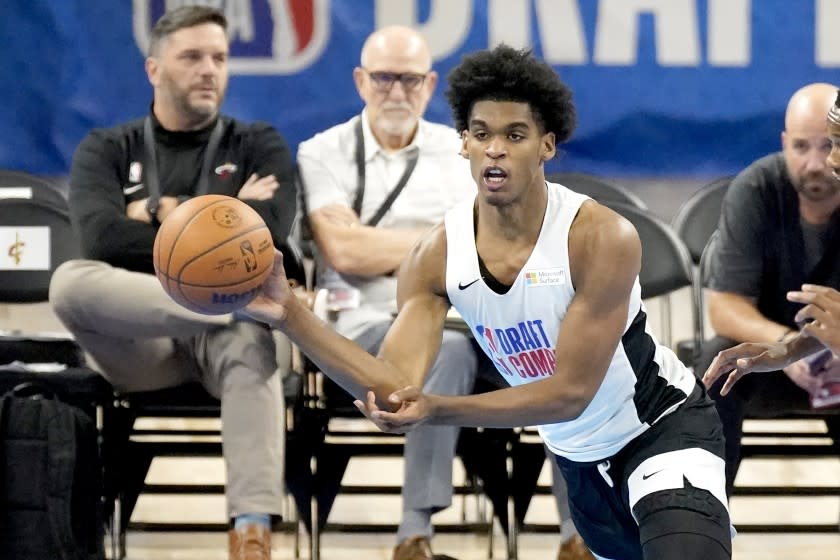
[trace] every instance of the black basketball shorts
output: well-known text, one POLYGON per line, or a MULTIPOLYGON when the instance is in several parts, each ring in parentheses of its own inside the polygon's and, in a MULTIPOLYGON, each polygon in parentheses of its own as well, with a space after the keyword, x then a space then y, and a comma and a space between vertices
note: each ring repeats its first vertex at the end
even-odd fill
POLYGON ((686 401, 609 459, 596 463, 579 463, 555 457, 567 483, 572 517, 581 536, 596 556, 606 560, 649 560, 654 554, 649 552, 646 559, 643 552, 662 547, 663 538, 668 539, 668 558, 714 560, 731 557, 731 538, 735 531, 731 528, 725 489, 724 439, 716 409, 699 384, 686 401))

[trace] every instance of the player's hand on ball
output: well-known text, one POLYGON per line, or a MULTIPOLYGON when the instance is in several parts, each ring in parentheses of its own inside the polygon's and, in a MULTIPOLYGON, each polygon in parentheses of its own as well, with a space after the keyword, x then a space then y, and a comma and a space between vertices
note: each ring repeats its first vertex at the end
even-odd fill
POLYGON ((389 397, 389 403, 395 408, 394 412, 383 411, 377 406, 374 392, 368 392, 367 401, 355 400, 354 405, 382 431, 388 433, 405 433, 428 420, 430 410, 428 397, 415 387, 407 387, 393 393, 389 397))
POLYGON ((246 314, 259 321, 272 325, 282 322, 286 317, 289 302, 295 298, 289 285, 283 265, 283 257, 281 252, 275 248, 273 267, 271 272, 261 287, 257 295, 243 310, 246 314))

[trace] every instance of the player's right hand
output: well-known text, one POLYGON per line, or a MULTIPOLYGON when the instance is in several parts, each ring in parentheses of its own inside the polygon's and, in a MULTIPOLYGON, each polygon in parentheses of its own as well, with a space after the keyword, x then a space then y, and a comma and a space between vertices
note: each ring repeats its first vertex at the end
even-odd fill
POLYGON ((275 248, 273 267, 270 274, 262 285, 259 293, 243 310, 246 314, 255 319, 271 326, 276 327, 285 320, 290 302, 296 299, 289 285, 283 265, 283 257, 281 252, 275 248))
POLYGON ((428 420, 430 411, 429 398, 416 387, 407 387, 390 394, 388 403, 398 408, 393 413, 378 409, 373 392, 368 392, 367 403, 357 399, 354 403, 360 411, 374 423, 382 431, 388 433, 405 433, 428 420))

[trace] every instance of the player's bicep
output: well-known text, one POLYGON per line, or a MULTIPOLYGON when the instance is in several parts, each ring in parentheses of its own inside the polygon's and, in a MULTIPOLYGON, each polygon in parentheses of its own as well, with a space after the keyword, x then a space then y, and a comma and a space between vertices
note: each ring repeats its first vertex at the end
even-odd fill
POLYGON ((630 300, 640 268, 641 248, 637 233, 628 222, 619 218, 597 228, 583 240, 579 249, 571 254, 576 293, 560 326, 556 350, 557 357, 555 375, 565 383, 579 387, 583 398, 591 399, 599 388, 627 326, 630 300))

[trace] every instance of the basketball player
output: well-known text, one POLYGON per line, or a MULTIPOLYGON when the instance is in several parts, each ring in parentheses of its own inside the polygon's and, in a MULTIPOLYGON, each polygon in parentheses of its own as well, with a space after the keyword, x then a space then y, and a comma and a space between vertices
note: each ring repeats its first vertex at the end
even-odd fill
POLYGON ((730 524, 724 485, 723 440, 715 409, 698 380, 647 332, 638 279, 641 249, 638 235, 627 221, 584 196, 544 180, 544 163, 555 156, 557 143, 567 141, 575 125, 575 113, 570 91, 549 66, 527 52, 503 46, 467 56, 450 74, 447 94, 479 194, 450 210, 443 223, 418 243, 400 269, 398 295, 401 309, 376 359, 332 332, 289 294, 279 256, 261 295, 248 307, 249 314, 282 330, 327 373, 360 399, 356 405, 383 430, 401 432, 423 423, 494 427, 537 425, 567 480, 572 513, 580 534, 598 559, 631 560, 672 558, 714 560, 731 558, 730 524), (445 315, 453 304, 510 387, 485 394, 462 396, 423 395, 416 387, 438 351, 445 315))

